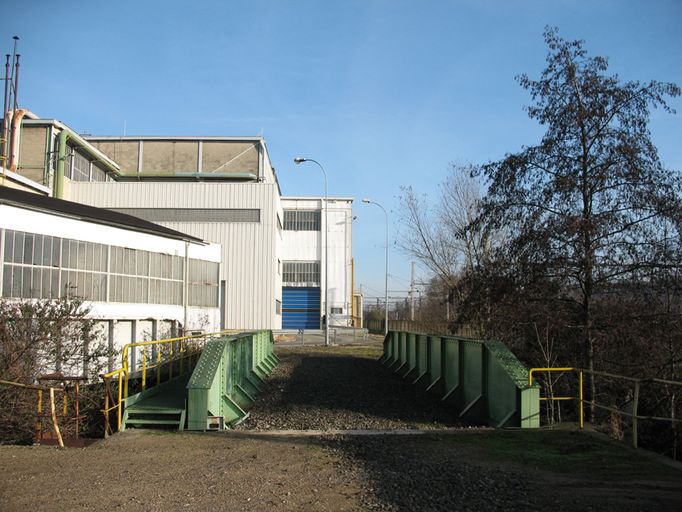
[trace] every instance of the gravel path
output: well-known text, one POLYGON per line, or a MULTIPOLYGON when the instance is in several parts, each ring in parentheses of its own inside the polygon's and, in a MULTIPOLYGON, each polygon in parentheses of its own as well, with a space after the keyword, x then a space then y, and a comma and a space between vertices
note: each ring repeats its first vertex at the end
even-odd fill
POLYGON ((455 413, 443 405, 432 395, 416 388, 376 362, 380 354, 377 349, 342 347, 297 347, 277 350, 281 362, 275 369, 251 410, 249 418, 240 425, 239 429, 297 429, 301 430, 358 429, 434 428, 463 426, 455 413))
POLYGON ((398 443, 396 437, 341 437, 321 442, 342 462, 341 467, 349 473, 361 473, 364 490, 361 499, 362 509, 381 511, 427 511, 500 510, 510 511, 539 510, 540 506, 534 487, 538 484, 529 482, 528 478, 518 470, 512 470, 478 464, 471 457, 471 452, 449 444, 437 437, 403 438, 398 443))
POLYGON ((445 432, 436 428, 458 426, 458 419, 432 396, 414 388, 376 363, 379 349, 351 347, 278 349, 282 362, 268 381, 247 419, 237 430, 215 433, 130 430, 83 449, 0 446, 0 511, 77 511, 104 510, 157 511, 390 511, 551 511, 559 512, 606 511, 610 512, 682 510, 682 469, 669 467, 607 440, 578 432, 471 429, 445 432), (334 435, 329 430, 425 429, 386 435, 334 435), (294 429, 308 432, 281 433, 294 429))

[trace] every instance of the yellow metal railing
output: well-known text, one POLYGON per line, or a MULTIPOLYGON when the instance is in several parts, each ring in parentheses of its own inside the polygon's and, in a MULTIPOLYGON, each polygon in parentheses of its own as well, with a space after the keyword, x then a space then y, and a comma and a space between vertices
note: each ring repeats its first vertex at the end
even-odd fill
MULTIPOLYGON (((533 386, 533 373, 537 372, 554 373, 578 372, 578 377, 579 381, 578 386, 578 395, 577 399, 579 403, 579 425, 582 430, 584 427, 584 410, 583 405, 584 401, 583 386, 583 372, 581 369, 570 367, 539 367, 529 369, 529 385, 533 386)), ((553 395, 545 397, 540 397, 540 401, 569 401, 576 400, 576 397, 570 396, 556 396, 553 395)))
POLYGON ((193 359, 201 350, 207 338, 237 332, 233 330, 223 331, 126 344, 122 351, 122 367, 113 371, 100 375, 105 385, 104 407, 102 411, 105 418, 105 436, 111 432, 109 416, 111 412, 116 411, 117 425, 117 431, 121 429, 123 407, 123 403, 129 395, 129 383, 131 376, 139 375, 141 390, 146 390, 149 372, 155 372, 154 384, 161 384, 163 370, 167 369, 167 380, 183 374, 186 369, 191 371, 193 359), (118 383, 116 393, 111 392, 111 381, 118 383), (138 351, 140 356, 140 365, 137 369, 137 359, 138 351), (135 367, 131 368, 131 360, 133 358, 135 367))
POLYGON ((13 387, 23 389, 33 390, 37 392, 37 400, 36 407, 37 411, 36 418, 36 432, 39 439, 42 432, 42 419, 45 415, 43 412, 43 392, 46 391, 49 393, 50 401, 50 414, 53 430, 57 438, 60 447, 64 448, 64 444, 57 418, 58 417, 55 397, 55 393, 63 393, 63 417, 67 414, 68 401, 66 389, 57 387, 49 387, 24 384, 10 381, 0 380, 0 385, 13 387))
POLYGON ((675 417, 673 410, 670 417, 644 415, 639 413, 640 393, 643 385, 663 385, 669 387, 682 388, 682 382, 656 378, 637 378, 600 371, 568 367, 546 367, 542 368, 532 368, 529 372, 529 384, 533 384, 533 373, 540 372, 578 372, 578 397, 540 397, 540 400, 554 400, 558 401, 569 400, 577 400, 579 404, 580 429, 584 427, 584 403, 594 408, 629 417, 632 422, 632 444, 633 448, 638 448, 638 420, 645 420, 667 422, 674 424, 682 423, 682 418, 675 417), (594 377, 600 377, 629 383, 632 387, 631 412, 616 407, 597 403, 594 396, 590 401, 584 398, 583 374, 588 374, 594 377))

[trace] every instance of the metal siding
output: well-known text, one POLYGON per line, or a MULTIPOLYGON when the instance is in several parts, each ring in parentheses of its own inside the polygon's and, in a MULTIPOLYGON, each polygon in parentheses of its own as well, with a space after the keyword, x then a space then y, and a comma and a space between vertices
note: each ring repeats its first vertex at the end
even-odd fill
POLYGON ((282 308, 283 315, 282 320, 282 327, 285 329, 319 329, 321 314, 320 287, 309 287, 305 288, 297 287, 284 287, 282 290, 282 297, 283 301, 282 308))
POLYGON ((75 183, 70 192, 71 200, 102 207, 121 208, 259 208, 261 212, 261 222, 244 224, 205 222, 159 222, 159 224, 222 245, 221 279, 226 280, 227 328, 250 329, 279 328, 279 318, 275 313, 275 300, 280 297, 277 272, 278 240, 276 213, 279 202, 275 183, 182 183, 145 182, 140 183, 75 183))

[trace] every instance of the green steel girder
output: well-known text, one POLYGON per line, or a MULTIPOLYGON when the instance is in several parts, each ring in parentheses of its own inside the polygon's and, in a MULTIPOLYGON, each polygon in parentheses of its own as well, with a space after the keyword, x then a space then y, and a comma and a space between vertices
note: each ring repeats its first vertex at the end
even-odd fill
POLYGON ((378 362, 394 371, 413 384, 435 394, 442 401, 455 409, 460 416, 474 422, 483 422, 496 427, 513 427, 534 428, 539 427, 539 387, 528 385, 528 371, 505 345, 498 341, 478 340, 462 337, 431 335, 391 331, 384 339, 384 352, 378 362))

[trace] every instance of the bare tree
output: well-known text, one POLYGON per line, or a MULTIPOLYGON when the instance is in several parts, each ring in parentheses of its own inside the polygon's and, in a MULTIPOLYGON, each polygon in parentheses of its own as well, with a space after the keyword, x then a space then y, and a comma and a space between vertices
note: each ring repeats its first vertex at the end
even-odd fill
MULTIPOLYGON (((527 108, 528 116, 548 128, 541 143, 482 167, 482 173, 490 183, 485 203, 486 219, 494 225, 508 229, 512 237, 506 251, 522 273, 538 272, 560 284, 563 297, 577 306, 577 324, 581 331, 585 360, 590 371, 595 367, 595 299, 611 285, 620 282, 644 268, 653 268, 661 264, 655 258, 662 233, 660 224, 678 225, 681 208, 679 176, 662 166, 647 128, 651 107, 673 112, 664 98, 679 96, 680 90, 675 84, 656 82, 621 82, 617 76, 607 76, 608 62, 604 57, 589 57, 581 41, 564 41, 555 28, 547 28, 544 35, 548 47, 547 66, 538 81, 522 74, 518 79, 522 87, 530 91, 534 104, 527 108)), ((591 396, 596 394, 594 379, 590 378, 591 396)))
POLYGON ((434 203, 424 196, 418 196, 411 187, 403 187, 400 201, 402 206, 400 220, 402 230, 399 234, 399 245, 405 253, 415 258, 447 287, 450 303, 463 300, 468 292, 462 279, 463 275, 470 273, 485 263, 495 241, 495 232, 487 225, 478 222, 481 204, 481 190, 479 182, 472 176, 476 169, 474 165, 461 165, 451 164, 446 180, 440 184, 438 200, 434 203))
MULTIPOLYGON (((40 375, 60 372, 66 375, 91 377, 96 382, 97 376, 103 369, 109 354, 108 347, 97 337, 94 320, 87 318, 89 311, 80 301, 62 299, 50 301, 14 301, 0 299, 0 379, 23 384, 34 384, 40 375)), ((36 415, 35 394, 11 387, 0 386, 0 397, 0 444, 6 442, 22 442, 32 439, 36 415)), ((80 398, 88 398, 85 390, 80 398)), ((97 410, 101 407, 97 402, 97 410)))

